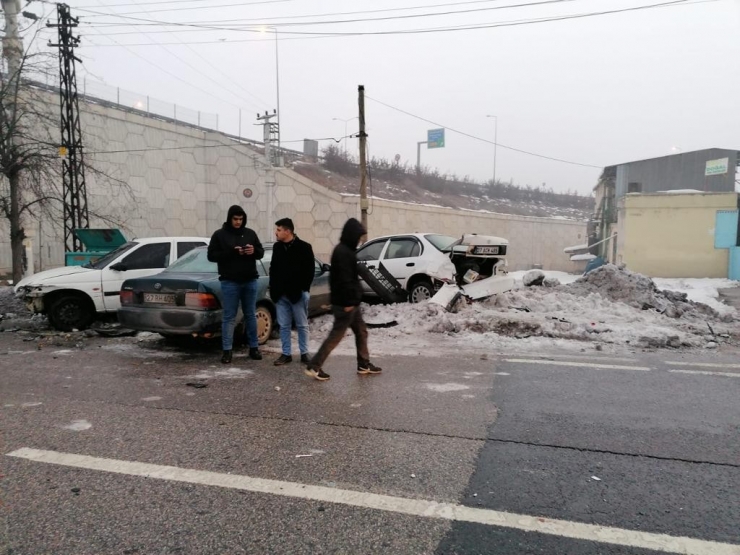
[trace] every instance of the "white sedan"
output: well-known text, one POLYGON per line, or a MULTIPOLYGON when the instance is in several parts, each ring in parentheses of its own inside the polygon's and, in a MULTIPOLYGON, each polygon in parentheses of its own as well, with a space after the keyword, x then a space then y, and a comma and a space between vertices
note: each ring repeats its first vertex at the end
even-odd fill
MULTIPOLYGON (((458 238, 434 233, 411 233, 374 238, 360 247, 357 252, 357 259, 372 268, 381 263, 386 268, 408 293, 410 302, 415 303, 431 298, 443 283, 456 281, 460 285, 472 278, 493 276, 505 268, 508 240, 498 237, 468 234, 458 238)), ((368 295, 375 295, 372 289, 363 280, 362 284, 364 293, 368 295)))
POLYGON ((87 328, 98 315, 116 312, 120 307, 120 289, 124 280, 157 274, 194 248, 208 245, 210 239, 199 237, 156 237, 129 241, 92 263, 81 266, 66 266, 44 271, 23 279, 15 287, 16 296, 24 300, 32 312, 47 314, 51 325, 61 331, 87 328))

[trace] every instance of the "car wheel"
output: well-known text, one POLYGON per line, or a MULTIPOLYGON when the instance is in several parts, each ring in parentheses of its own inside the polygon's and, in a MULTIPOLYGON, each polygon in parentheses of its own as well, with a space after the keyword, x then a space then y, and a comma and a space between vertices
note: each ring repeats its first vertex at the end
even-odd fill
POLYGON ((434 294, 432 282, 425 280, 415 283, 409 291, 409 303, 417 303, 431 299, 434 294))
POLYGON ((48 312, 48 317, 51 324, 54 328, 60 331, 71 331, 74 329, 81 330, 86 328, 92 323, 95 318, 95 312, 94 307, 89 299, 79 295, 66 295, 58 298, 52 302, 48 312))
POLYGON ((274 326, 274 322, 272 314, 268 307, 264 306, 258 306, 256 310, 257 328, 258 343, 261 345, 267 342, 270 338, 272 334, 274 326))

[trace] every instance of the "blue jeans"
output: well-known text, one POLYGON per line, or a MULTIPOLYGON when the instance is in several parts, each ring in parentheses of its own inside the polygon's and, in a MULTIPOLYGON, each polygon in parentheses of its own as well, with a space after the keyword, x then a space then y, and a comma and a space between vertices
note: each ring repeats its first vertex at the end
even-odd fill
POLYGON ((283 296, 278 300, 276 305, 277 319, 280 330, 280 335, 283 355, 290 356, 292 351, 291 344, 291 332, 292 324, 294 320, 297 328, 300 354, 308 354, 308 348, 309 336, 308 317, 309 293, 304 291, 301 299, 296 303, 291 303, 287 297, 283 296))
POLYGON ((222 323, 222 350, 232 350, 233 344, 234 327, 239 305, 241 304, 245 322, 247 342, 250 348, 258 348, 256 312, 257 279, 244 282, 238 282, 226 280, 221 281, 221 287, 223 300, 222 323))

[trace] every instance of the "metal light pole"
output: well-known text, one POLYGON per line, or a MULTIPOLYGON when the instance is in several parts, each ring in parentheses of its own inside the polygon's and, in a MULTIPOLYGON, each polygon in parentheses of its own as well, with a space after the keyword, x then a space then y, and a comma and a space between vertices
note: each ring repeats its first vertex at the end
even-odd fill
POLYGON ((356 116, 348 119, 338 118, 332 118, 333 121, 340 121, 344 122, 345 126, 344 137, 344 143, 345 159, 347 156, 347 149, 348 127, 348 122, 359 118, 360 117, 356 116))
POLYGON ((496 165, 497 143, 497 115, 486 115, 487 118, 494 118, 494 148, 493 171, 493 184, 495 187, 496 181, 496 165))
POLYGON ((280 152, 281 141, 280 140, 280 127, 281 121, 280 100, 279 73, 279 60, 278 37, 278 29, 273 27, 275 38, 275 47, 276 69, 276 90, 277 102, 278 128, 278 152, 280 152))

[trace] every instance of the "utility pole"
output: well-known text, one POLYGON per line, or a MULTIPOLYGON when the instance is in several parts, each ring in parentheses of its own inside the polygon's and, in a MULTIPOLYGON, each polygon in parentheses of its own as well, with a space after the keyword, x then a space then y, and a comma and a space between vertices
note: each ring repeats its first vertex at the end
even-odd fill
POLYGON ((279 151, 279 123, 270 121, 278 116, 277 111, 273 111, 272 115, 266 112, 261 116, 257 113, 257 120, 262 122, 263 130, 263 141, 265 152, 265 157, 269 165, 273 167, 280 166, 279 151))
POLYGON ((367 168, 366 149, 367 135, 365 131, 366 127, 365 116, 365 90, 363 85, 358 85, 359 120, 360 180, 360 198, 361 222, 366 231, 368 230, 368 210, 369 204, 367 196, 367 168))
POLYGON ((59 3, 57 7, 58 20, 56 24, 47 23, 47 27, 58 27, 58 43, 53 45, 50 41, 49 46, 59 48, 61 131, 60 154, 63 158, 64 230, 65 250, 70 251, 83 251, 83 245, 74 233, 74 229, 89 228, 89 220, 84 169, 84 160, 81 125, 79 110, 75 62, 83 62, 74 54, 75 48, 80 44, 80 39, 72 34, 72 30, 79 25, 79 19, 71 17, 69 5, 59 3))

